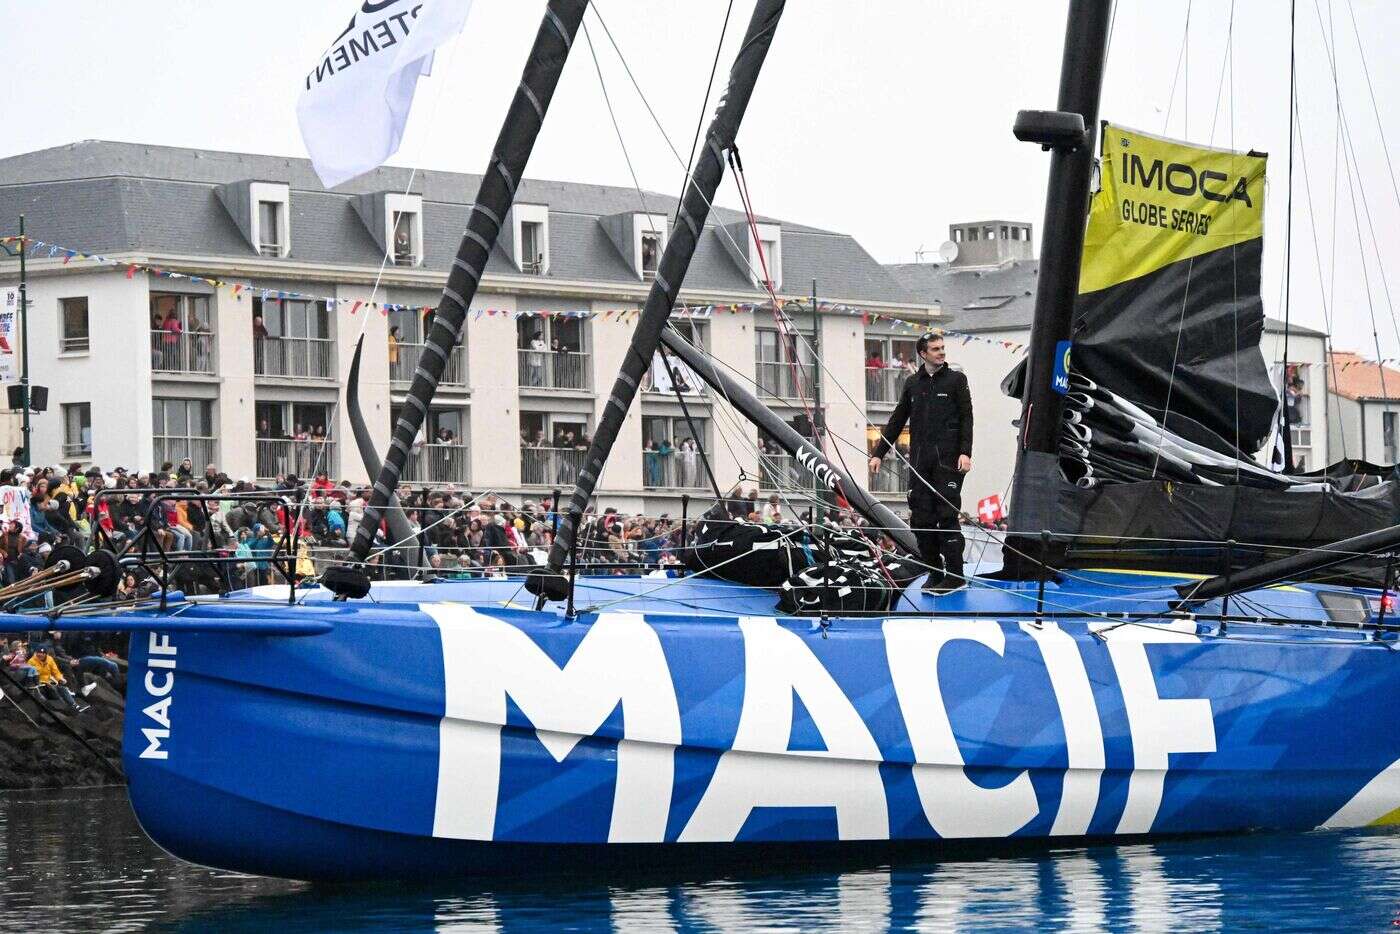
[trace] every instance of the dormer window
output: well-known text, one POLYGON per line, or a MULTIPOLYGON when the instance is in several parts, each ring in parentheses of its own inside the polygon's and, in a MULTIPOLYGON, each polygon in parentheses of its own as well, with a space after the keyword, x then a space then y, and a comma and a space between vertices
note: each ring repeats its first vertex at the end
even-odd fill
POLYGON ((759 223, 757 227, 757 241, 756 245, 751 233, 749 241, 750 252, 749 263, 752 281, 756 287, 774 290, 780 289, 782 281, 782 256, 781 229, 777 224, 759 223), (766 271, 769 281, 762 281, 766 271))
POLYGON ((526 221, 521 223, 521 272, 533 275, 541 275, 543 271, 544 252, 543 245, 543 224, 536 222, 526 221))
POLYGON ((655 279, 662 250, 662 235, 658 232, 643 232, 641 236, 641 246, 640 265, 642 277, 648 280, 655 279))
POLYGON ((418 241, 418 216, 414 212, 400 211, 393 214, 393 240, 392 247, 394 264, 401 266, 413 266, 418 264, 421 253, 418 241))
POLYGON ((252 206, 250 239, 259 255, 271 258, 284 258, 290 255, 289 205, 290 201, 289 187, 285 183, 262 182, 250 182, 248 188, 249 201, 252 206))
POLYGON ((258 205, 259 231, 258 251, 260 255, 277 258, 283 255, 280 233, 282 228, 281 213, 282 205, 276 202, 260 201, 258 205))

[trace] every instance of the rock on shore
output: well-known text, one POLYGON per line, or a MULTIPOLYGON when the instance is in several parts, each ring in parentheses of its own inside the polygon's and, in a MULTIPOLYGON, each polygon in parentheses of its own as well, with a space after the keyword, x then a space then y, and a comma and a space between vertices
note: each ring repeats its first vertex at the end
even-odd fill
POLYGON ((83 699, 91 708, 77 715, 60 701, 50 701, 7 681, 0 680, 4 695, 0 702, 0 790, 59 788, 117 784, 118 777, 75 737, 74 732, 119 771, 124 709, 123 697, 104 680, 98 679, 90 693, 83 699))

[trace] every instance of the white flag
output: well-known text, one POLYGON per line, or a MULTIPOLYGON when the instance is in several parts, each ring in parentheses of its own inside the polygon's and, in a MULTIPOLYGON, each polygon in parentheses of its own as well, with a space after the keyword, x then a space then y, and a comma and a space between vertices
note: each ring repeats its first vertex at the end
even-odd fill
POLYGON ((472 0, 363 0, 346 28, 308 74, 297 108, 299 126, 314 168, 325 186, 332 187, 381 165, 399 148, 419 75, 430 74, 434 50, 461 31, 470 10, 472 0))

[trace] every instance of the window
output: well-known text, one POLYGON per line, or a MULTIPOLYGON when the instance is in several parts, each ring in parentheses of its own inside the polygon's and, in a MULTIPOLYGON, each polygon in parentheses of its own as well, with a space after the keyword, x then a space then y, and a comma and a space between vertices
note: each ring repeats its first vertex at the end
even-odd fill
POLYGON ((1001 225, 1000 230, 1000 236, 1003 241, 1009 238, 1009 233, 1007 225, 1001 225))
POLYGON ((779 254, 776 240, 760 239, 761 249, 761 261, 757 271, 761 273, 766 269, 769 279, 763 284, 768 288, 777 288, 779 254))
POLYGON ((91 410, 90 403, 79 403, 65 404, 61 405, 64 428, 64 438, 63 451, 64 457, 90 456, 92 452, 91 437, 91 410))
POLYGON ((166 293, 152 293, 150 299, 151 321, 150 327, 152 363, 153 370, 167 372, 188 372, 210 374, 215 373, 215 337, 211 322, 210 301, 207 296, 166 293))
POLYGON ((979 231, 976 227, 967 229, 968 241, 977 241, 979 238, 979 231))
MULTIPOLYGON (((463 411, 458 409, 431 408, 411 449, 401 477, 403 481, 437 483, 467 483, 469 459, 466 448, 466 423, 463 411)), ((390 412, 391 433, 404 411, 402 406, 392 406, 390 412)))
MULTIPOLYGON (((674 395, 678 388, 681 393, 703 393, 704 385, 698 375, 674 354, 668 351, 664 359, 659 349, 653 356, 652 363, 644 380, 643 386, 644 390, 674 395), (671 378, 673 372, 676 380, 671 378)), ((705 333, 702 323, 682 319, 672 321, 670 325, 693 346, 703 352, 705 347, 705 333)))
POLYGON ((154 463, 158 464, 166 462, 177 463, 188 456, 198 472, 205 465, 217 462, 217 443, 213 423, 213 402, 209 400, 168 398, 156 397, 152 399, 154 463))
POLYGON ((265 301, 256 297, 252 303, 254 350, 254 371, 256 375, 317 378, 324 379, 334 377, 331 329, 331 319, 324 302, 290 299, 265 301))
POLYGON ((643 484, 644 488, 663 489, 676 488, 691 489, 704 487, 706 480, 700 457, 700 448, 705 445, 708 428, 706 419, 663 416, 644 416, 643 421, 643 484))
POLYGON ((542 275, 544 266, 544 231, 542 222, 522 221, 521 226, 521 270, 527 274, 542 275))
POLYGON ((283 253, 282 219, 283 215, 283 204, 273 201, 259 201, 258 208, 259 229, 258 234, 258 252, 265 257, 281 257, 283 253))
POLYGON ((918 360, 915 340, 878 336, 867 336, 865 340, 866 403, 896 403, 908 378, 918 369, 918 360))
POLYGON ((1400 421, 1400 413, 1386 411, 1382 413, 1383 457, 1383 464, 1391 465, 1400 461, 1400 446, 1397 446, 1397 428, 1400 421))
POLYGON ((590 356, 586 349, 584 319, 576 316, 542 314, 521 316, 517 320, 517 334, 519 385, 523 388, 547 388, 585 390, 591 387, 590 356))
POLYGON ((393 229, 393 256, 395 265, 412 266, 418 264, 420 253, 417 241, 416 216, 413 212, 394 212, 393 229))
POLYGON ((520 417, 521 482, 528 485, 567 485, 575 482, 591 439, 585 418, 580 415, 556 415, 539 412, 522 411, 520 417))
POLYGON ((655 279, 657 272, 660 258, 663 247, 661 232, 643 232, 641 240, 641 271, 643 279, 655 279))
POLYGON ((817 376, 809 341, 793 334, 781 334, 777 331, 757 329, 755 333, 758 383, 761 393, 780 398, 805 399, 813 396, 813 379, 817 376))
POLYGON ((256 460, 258 476, 271 478, 295 474, 300 478, 312 477, 322 469, 333 476, 337 473, 336 451, 331 405, 327 403, 312 403, 270 401, 257 403, 255 407, 256 460))
POLYGON ((60 352, 87 352, 89 348, 89 314, 88 299, 84 297, 60 298, 61 336, 60 352))
POLYGON ((1290 431, 1295 470, 1304 471, 1312 469, 1311 432, 1311 367, 1307 364, 1287 364, 1284 368, 1284 396, 1286 420, 1290 431))
POLYGON ((952 232, 953 236, 952 238, 954 243, 961 243, 964 239, 964 231, 960 228, 955 228, 952 232))

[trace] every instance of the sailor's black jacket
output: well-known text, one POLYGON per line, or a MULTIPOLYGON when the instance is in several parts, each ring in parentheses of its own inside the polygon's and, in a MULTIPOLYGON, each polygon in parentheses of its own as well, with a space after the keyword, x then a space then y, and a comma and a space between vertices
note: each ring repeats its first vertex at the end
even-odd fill
POLYGON ((944 365, 931 376, 924 365, 906 381, 898 404, 886 424, 880 440, 872 451, 872 456, 883 457, 897 440, 907 421, 910 428, 910 460, 915 470, 922 472, 937 466, 954 468, 960 455, 971 456, 973 437, 973 414, 969 386, 965 375, 944 365))

